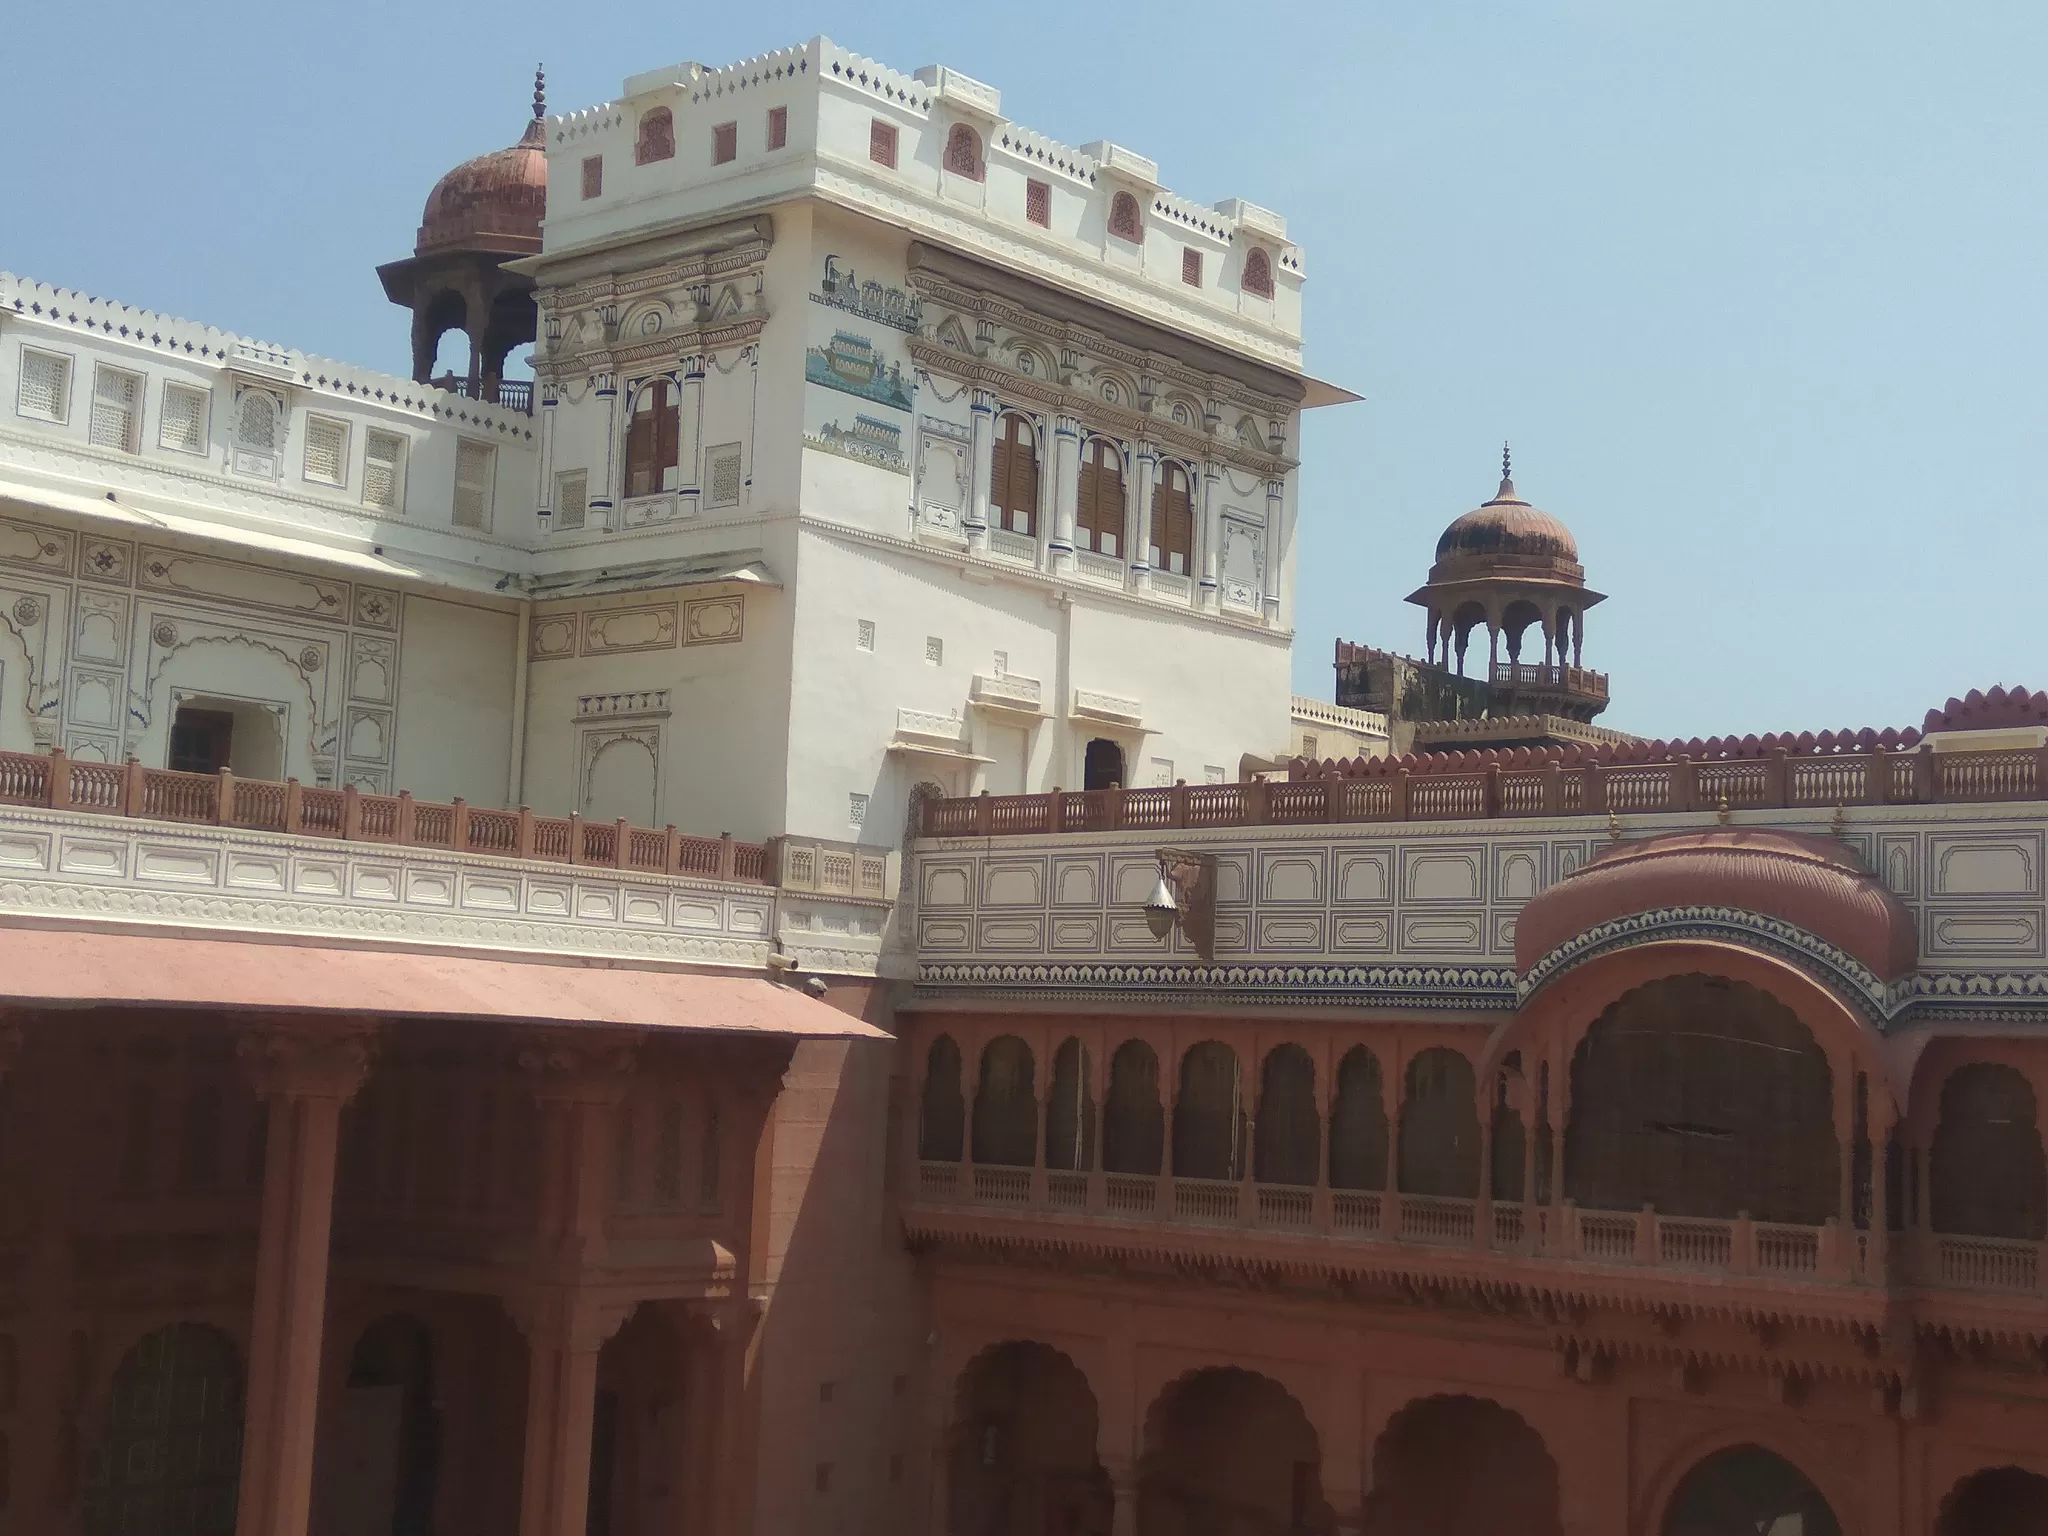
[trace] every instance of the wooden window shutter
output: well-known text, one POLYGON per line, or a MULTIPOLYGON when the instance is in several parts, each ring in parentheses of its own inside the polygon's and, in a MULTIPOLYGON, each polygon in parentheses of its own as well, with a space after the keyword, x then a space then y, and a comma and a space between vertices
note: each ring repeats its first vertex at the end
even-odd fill
POLYGON ((651 494, 659 488, 658 455, 659 444, 657 419, 665 398, 665 385, 658 382, 645 386, 635 401, 628 428, 626 447, 626 496, 631 497, 651 494))
POLYGON ((1153 495, 1153 543, 1150 556, 1153 565, 1174 574, 1187 574, 1192 552, 1192 502, 1187 474, 1181 466, 1169 463, 1162 466, 1160 478, 1153 495))
POLYGON ((677 478, 665 472, 679 470, 680 396, 671 401, 666 383, 659 383, 654 386, 656 397, 653 409, 656 425, 655 459, 654 468, 658 489, 672 488, 672 482, 677 478))

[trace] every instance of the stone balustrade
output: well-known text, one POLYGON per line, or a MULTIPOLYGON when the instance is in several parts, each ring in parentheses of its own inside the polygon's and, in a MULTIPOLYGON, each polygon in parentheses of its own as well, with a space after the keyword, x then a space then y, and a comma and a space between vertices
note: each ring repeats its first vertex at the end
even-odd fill
MULTIPOLYGON (((1667 1215, 1656 1211, 1596 1211, 1574 1205, 1543 1206, 1383 1191, 1321 1188, 1223 1180, 924 1161, 919 1164, 913 1204, 932 1216, 963 1208, 999 1210, 1042 1223, 1080 1218, 1100 1241, 1109 1227, 1219 1229, 1317 1239, 1337 1245, 1398 1245, 1405 1250, 1468 1250, 1547 1268, 1554 1264, 1614 1266, 1692 1277, 1856 1287, 1895 1285, 2042 1299, 2046 1242, 1894 1231, 1880 1244, 1865 1230, 1845 1231, 1836 1219, 1817 1226, 1667 1215)), ((1335 1262, 1324 1249, 1317 1262, 1335 1262)))
POLYGON ((0 804, 218 826, 620 869, 758 883, 765 881, 766 849, 760 844, 682 834, 672 825, 660 830, 597 821, 471 806, 461 799, 445 804, 414 800, 410 794, 365 794, 350 786, 338 789, 238 778, 229 770, 202 775, 145 767, 133 759, 121 765, 72 759, 59 749, 47 755, 0 752, 0 804))
POLYGON ((1745 811, 1868 805, 1981 803, 2048 799, 2048 748, 1965 752, 1891 751, 1879 746, 1867 752, 1804 756, 1781 751, 1749 758, 1566 762, 1561 755, 1519 764, 1510 753, 1475 768, 1467 760, 1375 760, 1357 775, 1324 774, 1284 781, 1096 790, 930 800, 921 806, 919 832, 929 838, 1220 827, 1661 813, 1724 809, 1745 811))

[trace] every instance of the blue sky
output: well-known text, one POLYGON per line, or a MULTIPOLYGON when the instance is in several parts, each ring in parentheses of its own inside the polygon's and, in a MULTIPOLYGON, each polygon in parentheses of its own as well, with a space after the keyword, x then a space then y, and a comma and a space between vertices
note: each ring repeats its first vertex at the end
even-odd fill
POLYGON ((1202 202, 1240 195, 1282 211, 1307 254, 1309 367, 1367 397, 1312 419, 1305 442, 1297 688, 1327 696, 1334 637, 1419 650, 1422 616, 1400 599, 1422 579, 1442 525, 1492 492, 1502 438, 1513 439, 1520 490, 1574 528, 1592 584, 1612 596, 1588 618, 1587 662, 1613 674, 1609 724, 1657 736, 1913 723, 1950 693, 1999 681, 2048 687, 2043 615, 2048 213, 2042 195, 2048 7, 1639 0, 1358 3, 820 7, 761 0, 736 8, 642 4, 139 5, 27 7, 8 21, 10 135, 0 157, 0 267, 396 372, 407 367, 406 316, 383 301, 373 266, 408 252, 425 194, 442 170, 519 133, 535 60, 545 59, 557 110, 609 99, 625 75, 688 56, 720 64, 819 33, 905 69, 943 61, 1001 87, 1007 115, 1071 144, 1108 137, 1158 159, 1168 186, 1202 202))

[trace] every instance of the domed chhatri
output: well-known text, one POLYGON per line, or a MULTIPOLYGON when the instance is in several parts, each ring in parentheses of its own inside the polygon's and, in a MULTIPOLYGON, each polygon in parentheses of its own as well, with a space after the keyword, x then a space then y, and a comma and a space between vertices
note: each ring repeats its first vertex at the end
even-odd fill
POLYGON ((1518 557, 1567 562, 1577 568, 1578 549, 1571 533, 1560 521, 1518 496, 1512 479, 1504 476, 1495 497, 1452 522, 1437 542, 1436 559, 1440 566, 1447 560, 1511 558, 1518 557))
POLYGON ((1427 583, 1406 599, 1426 609, 1428 662, 1463 676, 1469 639, 1474 630, 1484 626, 1489 638, 1487 680, 1503 709, 1555 714, 1588 721, 1606 705, 1606 677, 1583 670, 1583 616, 1604 595, 1587 588, 1574 537, 1560 520, 1528 503, 1515 489, 1510 455, 1504 444, 1500 487, 1490 500, 1454 520, 1439 538, 1427 583), (1542 663, 1522 663, 1523 636, 1532 629, 1542 636, 1542 663))
POLYGON ((540 252, 547 194, 544 73, 536 69, 532 114, 516 144, 465 161, 440 178, 427 198, 412 257, 379 266, 378 273, 389 299, 413 311, 414 378, 479 398, 530 410, 530 384, 502 381, 504 362, 513 348, 536 339, 532 278, 504 269, 505 262, 540 252), (455 328, 466 332, 471 346, 466 376, 430 377, 442 335, 455 328))
POLYGON ((546 207, 547 167, 541 118, 535 117, 516 145, 470 159, 444 175, 428 196, 416 242, 416 255, 457 243, 473 249, 503 250, 513 254, 530 254, 541 249, 541 226, 546 207))

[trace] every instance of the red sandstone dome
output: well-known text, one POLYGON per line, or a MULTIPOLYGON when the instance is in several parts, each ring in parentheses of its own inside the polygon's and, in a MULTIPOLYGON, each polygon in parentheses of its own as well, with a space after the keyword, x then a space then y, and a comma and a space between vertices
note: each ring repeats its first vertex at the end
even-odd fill
POLYGON ((1913 969, 1918 954, 1912 914, 1838 839, 1779 831, 1719 827, 1701 831, 1674 833, 1614 845, 1526 904, 1516 924, 1516 964, 1523 974, 1560 945, 1603 922, 1661 909, 1704 906, 1734 908, 1787 922, 1851 955, 1888 982, 1913 969))
POLYGON ((547 172, 543 122, 536 116, 516 145, 473 158, 442 176, 428 197, 416 243, 416 254, 458 245, 468 249, 527 253, 541 250, 541 226, 546 210, 547 172))
POLYGON ((1495 498, 1459 517, 1442 534, 1435 549, 1437 562, 1499 556, 1578 562, 1578 553, 1573 535, 1558 519, 1524 501, 1517 493, 1511 479, 1504 477, 1495 498))

